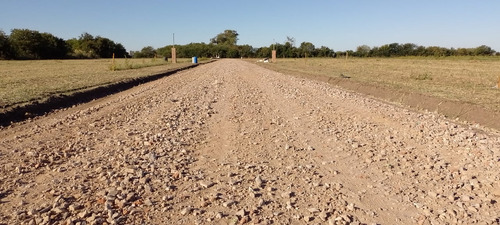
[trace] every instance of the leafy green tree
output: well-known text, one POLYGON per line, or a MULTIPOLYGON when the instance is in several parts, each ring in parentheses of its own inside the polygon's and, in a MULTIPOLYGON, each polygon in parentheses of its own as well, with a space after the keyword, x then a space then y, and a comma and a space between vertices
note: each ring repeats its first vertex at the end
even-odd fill
POLYGON ((297 40, 293 37, 288 36, 287 35, 286 40, 283 46, 280 46, 280 50, 282 51, 280 55, 282 56, 280 57, 293 58, 300 57, 300 51, 295 47, 296 41, 297 40))
POLYGON ((400 56, 401 51, 399 50, 401 49, 399 44, 397 43, 393 43, 389 44, 383 45, 378 48, 377 49, 377 53, 374 55, 381 57, 389 57, 400 56))
POLYGON ((426 48, 426 52, 425 56, 429 56, 440 57, 450 56, 452 55, 450 49, 445 48, 437 46, 430 46, 426 48))
POLYGON ((40 52, 38 53, 42 59, 62 59, 67 57, 70 50, 70 49, 65 41, 61 38, 59 38, 49 33, 41 33, 42 38, 43 42, 42 43, 42 47, 40 48, 40 52))
POLYGON ((459 48, 457 49, 455 54, 458 56, 470 56, 474 55, 473 51, 471 49, 465 48, 459 48))
POLYGON ((423 46, 418 46, 414 51, 414 56, 426 56, 426 48, 423 46))
POLYGON ((356 48, 355 56, 362 57, 367 57, 371 54, 370 53, 371 48, 367 45, 361 45, 356 48))
POLYGON ((266 58, 271 57, 271 52, 272 48, 268 47, 261 47, 256 50, 256 57, 261 58, 266 58))
POLYGON ((66 41, 67 46, 70 48, 71 56, 75 58, 111 58, 114 53, 116 58, 121 58, 129 56, 126 50, 122 44, 115 42, 107 38, 99 36, 94 37, 94 36, 88 33, 82 33, 78 39, 74 38, 66 41))
POLYGON ((333 50, 325 46, 322 46, 318 49, 316 49, 317 53, 316 57, 331 57, 333 56, 334 52, 333 50))
POLYGON ((77 58, 96 58, 98 57, 96 49, 97 49, 94 36, 90 34, 85 32, 80 35, 79 38, 74 41, 70 40, 70 44, 72 48, 73 52, 73 56, 77 58))
POLYGON ((413 56, 415 55, 415 51, 417 47, 417 45, 412 43, 405 43, 407 44, 403 44, 400 48, 400 51, 399 55, 404 56, 413 56))
POLYGON ((118 44, 115 44, 114 49, 115 57, 118 58, 123 58, 130 57, 129 53, 127 51, 124 46, 120 43, 116 43, 118 44))
POLYGON ((244 57, 246 58, 251 57, 255 57, 255 52, 253 47, 249 45, 242 45, 238 47, 240 53, 240 57, 244 57))
POLYGON ((297 57, 297 51, 295 47, 293 45, 291 41, 295 41, 293 40, 288 40, 284 45, 280 46, 282 51, 282 57, 291 58, 297 57))
POLYGON ((240 56, 240 52, 239 52, 237 47, 229 47, 227 50, 226 55, 223 57, 232 58, 239 58, 240 56))
POLYGON ((301 56, 308 57, 312 57, 315 55, 311 54, 314 52, 315 48, 314 44, 313 44, 309 42, 302 42, 299 48, 300 50, 301 56))
POLYGON ((485 56, 492 55, 496 52, 490 47, 485 45, 480 45, 482 46, 477 47, 474 52, 475 55, 478 56, 485 56))
POLYGON ((215 57, 222 57, 222 58, 226 57, 227 47, 228 46, 213 44, 213 42, 210 46, 210 50, 211 54, 215 57))
POLYGON ((238 40, 238 35, 237 31, 233 30, 225 30, 224 32, 219 34, 210 40, 210 41, 212 44, 223 45, 236 45, 236 44, 238 40))
POLYGON ((114 42, 107 38, 103 38, 103 37, 98 36, 94 39, 94 43, 95 51, 96 55, 100 58, 110 58, 112 57, 114 52, 115 44, 114 42))
POLYGON ((171 57, 171 48, 174 46, 170 45, 169 45, 156 49, 158 55, 162 57, 171 57))
POLYGON ((0 59, 9 59, 13 57, 12 54, 11 46, 10 45, 9 38, 1 29, 0 32, 0 59))
POLYGON ((23 59, 41 59, 40 53, 43 47, 44 42, 41 34, 37 31, 26 29, 13 29, 9 37, 9 41, 14 51, 16 58, 23 59))
POLYGON ((41 33, 37 31, 25 29, 13 29, 9 38, 9 42, 10 42, 15 53, 16 58, 23 59, 49 59, 60 58, 58 59, 66 58, 69 51, 69 49, 66 43, 63 39, 57 37, 49 33, 41 33))
POLYGON ((156 56, 156 51, 152 46, 148 46, 143 48, 142 49, 140 52, 136 52, 133 57, 136 58, 152 58, 156 56))

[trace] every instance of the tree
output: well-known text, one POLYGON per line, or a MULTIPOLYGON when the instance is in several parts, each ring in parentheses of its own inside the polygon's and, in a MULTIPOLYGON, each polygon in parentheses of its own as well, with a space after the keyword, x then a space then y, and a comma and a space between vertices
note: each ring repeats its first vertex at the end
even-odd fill
POLYGON ((239 53, 240 57, 253 57, 255 56, 255 52, 253 47, 249 45, 243 45, 238 47, 239 49, 240 55, 239 53))
POLYGON ((302 42, 299 48, 301 53, 300 55, 303 56, 308 57, 312 57, 315 55, 311 54, 314 52, 315 48, 314 44, 313 44, 309 42, 302 42))
POLYGON ((412 43, 406 43, 401 46, 401 51, 400 55, 405 56, 413 56, 415 55, 415 51, 417 47, 417 45, 412 43))
POLYGON ((317 51, 318 52, 317 57, 333 57, 334 51, 329 48, 325 46, 321 46, 317 51))
POLYGON ((70 49, 65 41, 61 38, 59 38, 49 33, 41 33, 42 39, 42 47, 40 48, 40 52, 37 54, 43 59, 61 59, 66 58, 70 50, 70 49))
POLYGON ((229 47, 227 50, 226 55, 223 57, 232 58, 238 58, 240 57, 240 53, 237 48, 238 47, 229 47))
POLYGON ((492 55, 496 52, 490 47, 485 45, 480 45, 482 46, 477 47, 474 52, 475 55, 478 56, 483 56, 492 55))
POLYGON ((393 43, 389 44, 383 45, 377 48, 373 48, 377 51, 373 53, 376 56, 386 57, 390 57, 401 56, 401 52, 402 47, 397 43, 393 43))
POLYGON ((1 29, 0 32, 0 59, 8 59, 12 58, 12 54, 9 38, 1 29))
POLYGON ((298 57, 297 49, 298 48, 294 47, 295 43, 295 39, 293 38, 287 37, 287 40, 283 46, 281 46, 282 48, 282 55, 283 57, 292 58, 298 57))
POLYGON ((121 43, 117 43, 116 45, 115 43, 114 49, 115 57, 118 58, 123 58, 130 57, 129 53, 127 52, 125 48, 121 43))
POLYGON ((104 37, 97 36, 94 41, 94 45, 96 54, 99 58, 110 58, 112 57, 114 52, 115 44, 114 42, 107 38, 102 38, 104 37))
POLYGON ((164 57, 171 57, 171 48, 174 46, 170 45, 169 45, 156 49, 158 55, 164 57))
POLYGON ((450 49, 445 48, 437 46, 431 46, 426 48, 426 55, 424 56, 428 56, 441 57, 450 56, 452 55, 450 49))
POLYGON ((291 37, 287 36, 286 38, 287 40, 285 44, 288 43, 294 48, 295 48, 296 40, 294 37, 291 37))
POLYGON ((115 42, 107 38, 99 36, 94 37, 94 36, 88 33, 82 33, 78 39, 74 38, 66 41, 67 46, 71 49, 71 56, 75 58, 111 58, 114 53, 116 58, 121 58, 129 56, 126 50, 121 43, 115 43, 115 42))
POLYGON ((423 46, 418 46, 414 51, 414 55, 417 56, 426 56, 426 48, 423 46))
POLYGON ((152 46, 149 46, 142 48, 143 49, 139 52, 137 52, 134 54, 134 58, 152 58, 156 56, 156 51, 152 46))
POLYGON ((368 57, 370 53, 371 48, 367 45, 360 45, 362 46, 358 46, 356 50, 355 55, 359 57, 368 57))
POLYGON ((398 43, 392 43, 388 45, 389 52, 389 56, 401 56, 402 51, 401 50, 402 48, 400 44, 398 43))
POLYGON ((74 43, 70 43, 72 47, 74 57, 81 58, 97 58, 97 52, 96 50, 97 48, 94 37, 91 34, 84 32, 79 37, 74 43))
POLYGON ((474 54, 472 50, 467 48, 458 48, 456 51, 456 55, 459 56, 470 56, 474 54))
POLYGON ((238 38, 237 38, 239 34, 234 30, 225 30, 224 32, 219 34, 210 40, 210 41, 212 44, 223 45, 228 45, 232 46, 237 44, 238 38))
POLYGON ((9 41, 13 49, 16 58, 25 59, 40 59, 40 53, 43 46, 43 38, 41 34, 37 31, 26 29, 13 29, 9 37, 9 41))
POLYGON ((268 47, 261 47, 256 50, 256 57, 261 58, 266 58, 271 57, 271 52, 272 48, 268 47))
POLYGON ((15 58, 22 59, 61 59, 66 58, 70 49, 67 44, 64 40, 53 35, 49 33, 41 33, 37 31, 25 29, 13 29, 9 38, 9 42, 14 52, 15 58))

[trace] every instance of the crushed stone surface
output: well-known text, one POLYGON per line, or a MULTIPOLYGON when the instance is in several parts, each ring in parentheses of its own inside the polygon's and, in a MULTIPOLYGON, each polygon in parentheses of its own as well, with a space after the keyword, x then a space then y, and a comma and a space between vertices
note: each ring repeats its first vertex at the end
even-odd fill
POLYGON ((271 71, 241 60, 224 59, 145 84, 120 93, 0 129, 0 224, 318 224, 500 224, 500 137, 494 132, 452 122, 433 112, 416 112, 316 81, 302 79, 271 71))

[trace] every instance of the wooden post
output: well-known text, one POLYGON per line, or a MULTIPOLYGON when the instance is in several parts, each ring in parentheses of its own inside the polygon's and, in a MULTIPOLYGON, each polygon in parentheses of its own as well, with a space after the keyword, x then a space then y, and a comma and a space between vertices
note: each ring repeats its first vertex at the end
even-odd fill
POLYGON ((276 50, 272 50, 272 60, 271 60, 274 64, 276 61, 276 50))
POLYGON ((115 62, 115 53, 113 53, 112 56, 112 65, 111 70, 114 71, 115 71, 116 67, 115 62))
POLYGON ((499 76, 497 84, 497 88, 499 88, 500 90, 500 76, 499 76))
POLYGON ((172 63, 177 63, 176 58, 176 50, 174 46, 171 50, 172 56, 172 63))
POLYGON ((347 62, 349 53, 346 51, 346 54, 344 64, 344 69, 348 70, 347 69, 347 62))

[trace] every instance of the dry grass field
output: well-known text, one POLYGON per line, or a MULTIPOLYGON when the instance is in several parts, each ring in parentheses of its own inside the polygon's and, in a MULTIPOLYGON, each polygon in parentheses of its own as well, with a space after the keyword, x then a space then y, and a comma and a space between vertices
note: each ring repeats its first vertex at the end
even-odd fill
POLYGON ((165 71, 190 65, 191 59, 179 59, 177 64, 166 62, 162 59, 116 59, 115 64, 116 71, 111 71, 111 59, 100 59, 96 60, 42 60, 20 61, 0 61, 0 108, 5 108, 11 106, 37 101, 58 94, 70 94, 73 92, 96 87, 135 78, 161 73, 165 71))
POLYGON ((329 77, 336 79, 341 78, 341 74, 348 76, 350 81, 359 83, 361 89, 363 84, 367 85, 383 87, 390 90, 416 93, 448 100, 479 105, 495 112, 500 112, 500 89, 494 88, 500 77, 500 58, 496 57, 476 58, 418 58, 411 57, 407 58, 333 58, 283 59, 278 59, 277 63, 258 63, 262 66, 285 73, 296 74, 304 74, 329 77))

